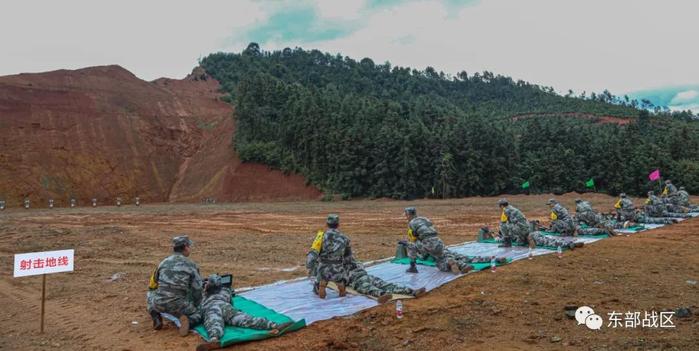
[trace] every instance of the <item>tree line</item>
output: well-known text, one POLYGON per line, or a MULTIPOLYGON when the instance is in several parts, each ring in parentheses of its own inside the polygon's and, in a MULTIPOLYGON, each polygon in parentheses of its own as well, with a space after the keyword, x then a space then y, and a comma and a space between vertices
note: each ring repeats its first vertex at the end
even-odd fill
POLYGON ((647 182, 647 174, 656 168, 690 191, 699 192, 699 124, 691 112, 669 112, 657 108, 648 113, 648 103, 613 96, 607 91, 589 97, 557 94, 551 89, 487 72, 449 76, 430 67, 420 70, 375 63, 367 58, 357 61, 347 57, 298 48, 269 52, 252 43, 242 53, 213 53, 200 61, 200 65, 219 82, 226 95, 225 100, 235 105, 236 131, 234 146, 243 161, 263 163, 286 172, 298 173, 328 194, 340 194, 344 197, 388 197, 402 199, 425 197, 456 197, 521 192, 520 184, 529 180, 533 192, 585 191, 585 180, 594 179, 598 191, 641 194, 656 185, 647 182), (608 116, 632 119, 628 124, 603 123, 608 116), (584 113, 594 118, 571 118, 565 115, 571 112, 584 113), (530 117, 519 119, 512 117, 524 114, 530 117))

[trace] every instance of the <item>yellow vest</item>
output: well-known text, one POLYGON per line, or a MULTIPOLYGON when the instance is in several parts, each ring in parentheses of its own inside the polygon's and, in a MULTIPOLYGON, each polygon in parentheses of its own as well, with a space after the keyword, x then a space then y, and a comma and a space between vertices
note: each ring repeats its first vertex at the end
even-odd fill
POLYGON ((155 290, 159 287, 156 275, 157 277, 158 268, 156 268, 152 273, 149 280, 149 287, 148 285, 149 290, 155 290))
POLYGON ((320 253, 324 236, 324 231, 319 229, 314 240, 311 246, 311 250, 318 252, 316 253, 320 253))
POLYGON ((650 204, 651 203, 651 199, 649 197, 645 202, 645 204, 650 204))
POLYGON ((668 187, 666 186, 663 191, 662 194, 662 195, 667 196, 669 192, 668 187))
POLYGON ((614 207, 617 209, 621 209, 622 206, 621 205, 622 200, 620 199, 615 203, 614 207))
POLYGON ((416 242, 417 240, 417 238, 413 233, 412 229, 408 229, 407 233, 408 239, 412 242, 416 242))
POLYGON ((501 222, 505 223, 506 222, 507 222, 509 218, 508 217, 505 213, 505 211, 503 210, 500 218, 501 222))
POLYGON ((557 220, 557 216, 555 212, 552 211, 550 214, 550 219, 553 220, 557 220))

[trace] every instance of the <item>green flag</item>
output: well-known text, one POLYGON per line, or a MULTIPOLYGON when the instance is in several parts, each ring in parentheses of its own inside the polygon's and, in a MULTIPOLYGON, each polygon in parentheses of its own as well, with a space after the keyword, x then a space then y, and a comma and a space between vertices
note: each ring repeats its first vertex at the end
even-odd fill
POLYGON ((530 185, 529 181, 525 181, 527 182, 524 182, 521 186, 522 189, 528 189, 530 185))
POLYGON ((594 180, 595 179, 591 178, 586 182, 586 187, 591 188, 593 188, 595 185, 594 180))

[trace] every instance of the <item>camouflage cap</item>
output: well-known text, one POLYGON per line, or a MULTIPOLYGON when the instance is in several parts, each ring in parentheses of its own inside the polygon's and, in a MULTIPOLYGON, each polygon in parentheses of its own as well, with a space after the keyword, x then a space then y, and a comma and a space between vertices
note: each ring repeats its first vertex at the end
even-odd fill
POLYGON ((669 179, 664 182, 667 184, 671 184, 671 180, 669 179))
POLYGON ((416 214, 416 208, 414 207, 406 207, 404 210, 405 213, 411 216, 417 215, 416 214))
POLYGON ((619 196, 622 198, 624 198, 628 196, 626 194, 622 192, 619 196))
POLYGON ((680 186, 679 189, 680 190, 685 190, 685 187, 684 186, 680 186))
POLYGON ((339 223, 339 215, 335 214, 330 214, 327 216, 326 223, 329 225, 338 225, 339 223))
POLYGON ((208 276, 207 281, 210 287, 219 287, 222 285, 221 281, 221 277, 217 274, 212 274, 208 276))
POLYGON ((578 198, 576 198, 575 201, 575 203, 579 203, 583 201, 582 199, 578 198))
POLYGON ((649 196, 654 194, 654 191, 648 191, 647 193, 649 196))
POLYGON ((182 246, 186 245, 191 247, 194 243, 193 241, 189 239, 187 235, 180 235, 182 236, 177 236, 172 238, 172 239, 173 246, 182 246))
POLYGON ((500 199, 499 199, 497 203, 499 207, 500 206, 505 206, 509 204, 508 200, 506 198, 502 198, 500 199))
POLYGON ((548 205, 558 204, 559 202, 556 200, 552 198, 550 199, 545 203, 548 205))

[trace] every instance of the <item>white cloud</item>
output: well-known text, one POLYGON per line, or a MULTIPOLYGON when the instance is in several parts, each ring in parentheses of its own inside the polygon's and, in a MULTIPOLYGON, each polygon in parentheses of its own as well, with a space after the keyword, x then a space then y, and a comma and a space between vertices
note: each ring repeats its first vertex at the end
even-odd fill
POLYGON ((695 90, 686 90, 688 91, 683 91, 676 94, 671 101, 669 105, 680 105, 689 103, 694 102, 699 102, 699 91, 695 90))
MULTIPOLYGON (((420 0, 370 10, 360 1, 338 1, 316 0, 315 7, 321 22, 348 21, 365 24, 347 37, 309 44, 302 42, 259 42, 264 49, 303 46, 359 58, 370 57, 376 62, 390 61, 394 64, 422 68, 429 65, 449 73, 465 70, 470 73, 486 70, 543 85, 555 87, 558 91, 600 91, 606 88, 616 94, 656 87, 698 84, 699 76, 696 15, 699 11, 699 2, 678 0, 657 1, 653 0, 483 0, 458 9, 438 1, 420 0)), ((220 50, 241 51, 247 44, 246 40, 230 43, 253 27, 265 23, 275 11, 281 11, 297 2, 215 1, 184 2, 163 0, 104 2, 85 0, 49 1, 19 0, 3 4, 3 19, 0 23, 0 37, 3 53, 0 75, 4 74, 117 63, 148 80, 162 76, 183 77, 193 68, 198 57, 220 50)))
POLYGON ((0 67, 0 75, 110 64, 120 64, 140 77, 149 80, 163 76, 182 77, 189 73, 196 64, 198 58, 225 47, 227 39, 231 33, 251 25, 268 16, 259 5, 252 1, 189 2, 161 0, 138 1, 134 0, 102 2, 88 0, 44 1, 21 0, 11 4, 3 3, 3 18, 0 22, 0 41, 3 45, 2 63, 0 67))
POLYGON ((320 0, 315 3, 318 10, 318 14, 321 18, 330 20, 333 19, 340 19, 342 20, 355 19, 359 17, 363 8, 365 7, 365 0, 320 0))

